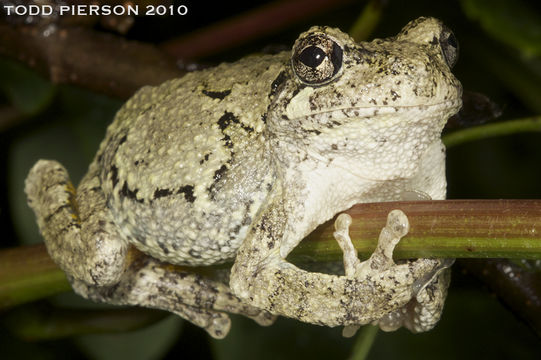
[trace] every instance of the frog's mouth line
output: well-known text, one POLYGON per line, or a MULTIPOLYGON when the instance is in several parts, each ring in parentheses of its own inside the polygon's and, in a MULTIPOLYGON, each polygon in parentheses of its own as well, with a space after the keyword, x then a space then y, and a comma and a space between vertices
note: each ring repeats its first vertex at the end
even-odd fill
MULTIPOLYGON (((455 101, 445 101, 433 104, 407 105, 399 105, 395 106, 387 105, 379 105, 355 107, 351 107, 337 108, 319 112, 313 112, 301 117, 293 118, 291 120, 302 122, 303 119, 308 119, 311 117, 316 117, 334 114, 336 113, 339 116, 333 116, 329 117, 336 121, 336 119, 349 118, 353 119, 370 118, 385 115, 391 115, 409 111, 431 112, 432 113, 439 109, 442 113, 446 110, 456 109, 456 113, 462 106, 462 100, 460 99, 455 101)), ((419 120, 421 120, 426 117, 419 117, 419 120)), ((454 114, 450 114, 449 117, 453 115, 454 114)))

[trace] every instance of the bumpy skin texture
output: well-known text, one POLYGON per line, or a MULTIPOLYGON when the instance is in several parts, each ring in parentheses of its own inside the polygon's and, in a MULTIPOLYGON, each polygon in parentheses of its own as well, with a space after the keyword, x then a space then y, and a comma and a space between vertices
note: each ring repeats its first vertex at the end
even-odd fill
MULTIPOLYGON (((204 328, 214 337, 225 337, 231 323, 224 311, 241 313, 263 324, 272 323, 272 313, 327 326, 375 323, 388 330, 404 325, 416 332, 430 329, 439 319, 448 284, 447 261, 420 259, 396 265, 392 260, 392 250, 403 234, 387 239, 392 224, 383 229, 380 246, 388 260, 365 271, 346 271, 345 277, 304 271, 285 261, 287 254, 318 225, 358 202, 400 200, 406 191, 420 191, 435 199, 445 198, 444 149, 439 136, 447 118, 457 112, 461 105, 461 86, 449 70, 456 57, 456 45, 448 30, 436 19, 420 18, 408 24, 396 37, 359 44, 335 28, 315 27, 300 35, 291 53, 248 57, 236 62, 189 74, 156 87, 144 87, 122 107, 111 124, 90 169, 75 192, 69 181, 67 172, 58 162, 41 160, 32 169, 26 181, 26 191, 51 257, 66 271, 76 292, 87 298, 117 304, 133 304, 170 310, 204 328), (229 286, 168 265, 214 265, 235 258, 229 286), (146 255, 134 255, 132 245, 146 255)), ((354 262, 351 247, 345 239, 346 270, 354 262)))

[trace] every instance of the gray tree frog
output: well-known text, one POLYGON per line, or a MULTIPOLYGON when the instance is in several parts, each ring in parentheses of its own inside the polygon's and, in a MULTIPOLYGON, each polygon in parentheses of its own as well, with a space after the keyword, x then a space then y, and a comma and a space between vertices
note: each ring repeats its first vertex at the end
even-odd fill
POLYGON ((431 329, 439 319, 448 285, 448 260, 422 259, 393 263, 391 251, 407 230, 407 218, 399 211, 392 212, 380 238, 378 248, 369 260, 360 263, 347 234, 347 219, 338 221, 337 239, 344 250, 345 276, 305 271, 286 261, 286 256, 315 227, 357 203, 401 199, 408 190, 422 192, 437 200, 445 198, 444 148, 439 137, 445 122, 461 108, 461 86, 450 70, 457 58, 458 45, 452 33, 435 18, 420 18, 407 24, 396 37, 358 43, 336 28, 313 27, 298 37, 291 52, 247 57, 235 62, 188 74, 155 87, 143 87, 119 110, 77 191, 71 185, 67 172, 57 161, 39 160, 28 174, 25 190, 51 257, 65 271, 75 291, 86 298, 116 304, 132 304, 168 310, 206 329, 215 338, 225 337, 231 324, 227 312, 244 314, 267 326, 277 314, 319 325, 353 327, 371 322, 389 331, 404 325, 415 332, 431 329), (211 265, 235 259, 228 282, 191 273, 190 266, 211 265))

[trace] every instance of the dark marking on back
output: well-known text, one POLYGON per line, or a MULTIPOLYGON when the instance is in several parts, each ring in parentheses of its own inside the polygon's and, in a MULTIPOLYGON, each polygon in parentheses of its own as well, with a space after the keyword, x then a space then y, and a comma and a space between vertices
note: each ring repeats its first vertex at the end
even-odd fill
POLYGON ((214 99, 218 99, 222 100, 229 95, 230 95, 231 91, 231 89, 227 90, 221 91, 216 91, 202 90, 202 93, 207 96, 214 99))
POLYGON ((215 190, 217 185, 227 171, 228 169, 226 165, 225 164, 215 171, 213 178, 214 182, 209 186, 208 190, 211 200, 215 200, 216 193, 215 190))
POLYGON ((115 165, 111 165, 110 171, 113 188, 115 188, 118 183, 118 169, 115 165))
POLYGON ((239 123, 239 121, 237 117, 232 113, 225 110, 224 115, 223 114, 220 118, 217 123, 219 127, 222 132, 232 123, 239 123))
POLYGON ((126 197, 130 199, 134 200, 140 203, 142 203, 145 201, 142 199, 137 199, 137 193, 139 190, 140 189, 135 189, 133 190, 129 189, 126 181, 125 181, 122 188, 119 193, 122 197, 126 197))
POLYGON ((182 187, 177 191, 177 194, 183 194, 186 201, 192 203, 194 202, 196 198, 193 193, 194 187, 193 185, 186 185, 182 187))
POLYGON ((122 145, 125 141, 126 143, 127 137, 127 135, 125 135, 119 140, 118 145, 118 146, 122 145))
POLYGON ((225 141, 225 145, 226 147, 231 149, 232 147, 233 149, 233 144, 231 140, 231 137, 229 135, 225 134, 224 133, 224 137, 221 139, 225 141))
POLYGON ((127 129, 122 129, 119 133, 113 136, 106 149, 104 150, 106 154, 109 154, 109 156, 105 155, 105 160, 114 158, 114 154, 116 154, 121 145, 127 141, 127 129))
POLYGON ((222 132, 233 123, 240 125, 242 129, 249 133, 255 131, 252 127, 244 125, 233 113, 226 111, 224 113, 217 122, 219 127, 222 132))
POLYGON ((214 176, 214 181, 216 182, 220 180, 223 176, 227 170, 227 167, 224 165, 222 165, 219 169, 215 171, 214 176))
POLYGON ((165 197, 171 195, 173 192, 169 189, 156 189, 153 195, 153 198, 156 199, 163 197, 165 197))
POLYGON ((203 158, 203 160, 202 158, 199 163, 201 166, 204 162, 208 161, 210 154, 209 152, 209 154, 205 154, 203 158))

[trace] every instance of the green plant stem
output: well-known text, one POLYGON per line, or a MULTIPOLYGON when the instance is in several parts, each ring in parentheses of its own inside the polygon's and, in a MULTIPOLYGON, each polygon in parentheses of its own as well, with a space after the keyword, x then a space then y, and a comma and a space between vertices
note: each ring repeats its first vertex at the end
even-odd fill
POLYGON ((374 342, 379 329, 379 327, 370 325, 366 325, 361 328, 356 336, 355 342, 352 349, 352 353, 349 360, 362 360, 366 359, 374 342))
POLYGON ((29 302, 65 291, 70 290, 65 274, 57 267, 49 256, 43 244, 38 245, 24 246, 0 251, 0 308, 5 308, 20 304, 29 302))
POLYGON ((361 13, 356 20, 350 29, 348 33, 358 42, 363 41, 369 39, 374 30, 380 21, 385 2, 381 0, 371 0, 366 4, 361 13))
MULTIPOLYGON (((387 214, 394 209, 401 209, 408 217, 410 225, 410 232, 397 246, 394 253, 394 258, 440 257, 445 258, 518 258, 541 259, 541 200, 446 200, 440 201, 393 202, 382 203, 360 204, 347 211, 354 219, 350 229, 350 236, 361 258, 367 258, 375 247, 380 230, 385 224, 387 214)), ((342 253, 332 235, 333 229, 331 221, 315 231, 293 251, 289 258, 293 261, 329 261, 339 259, 342 253)))
POLYGON ((467 142, 486 138, 523 132, 541 131, 541 116, 534 116, 525 118, 483 125, 457 131, 446 135, 442 137, 444 144, 448 147, 459 145, 467 142))

